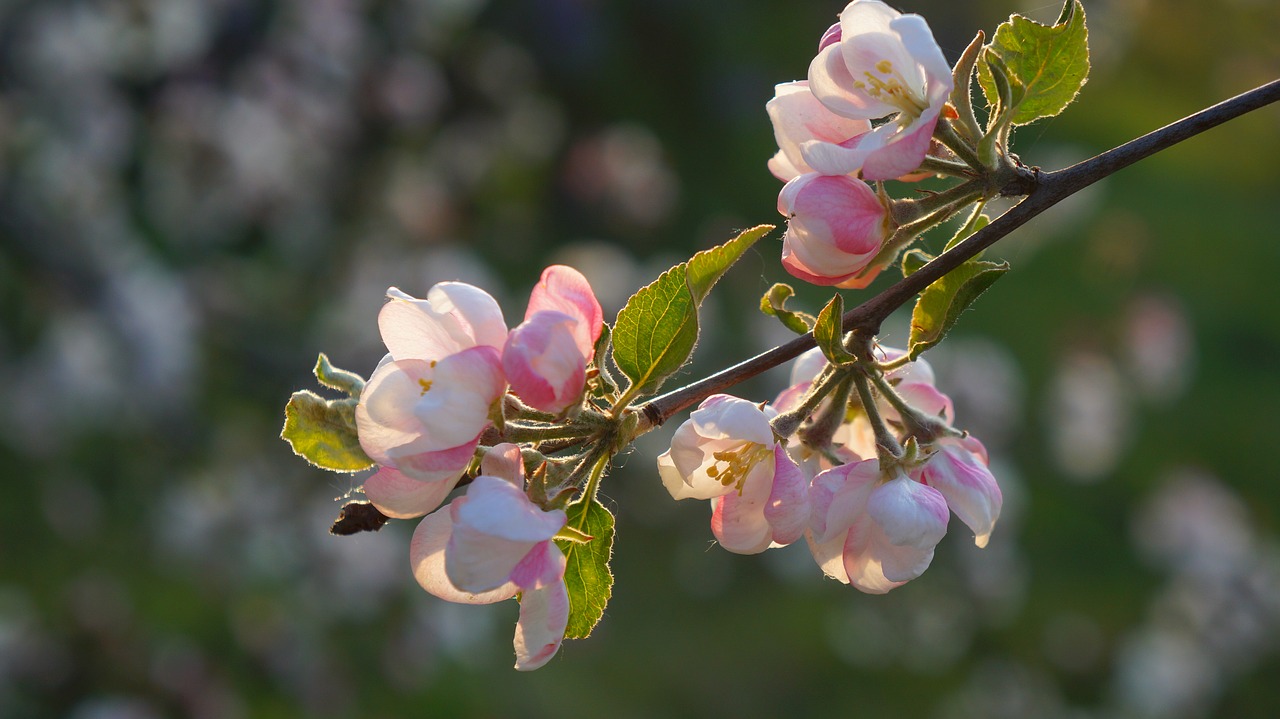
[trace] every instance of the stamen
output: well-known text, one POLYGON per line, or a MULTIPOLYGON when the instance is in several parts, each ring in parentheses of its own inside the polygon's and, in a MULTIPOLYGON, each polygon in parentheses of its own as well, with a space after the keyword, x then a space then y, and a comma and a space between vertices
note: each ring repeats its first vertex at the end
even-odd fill
POLYGON ((431 388, 433 383, 431 380, 423 379, 419 379, 418 382, 421 387, 421 392, 420 396, 425 395, 431 388))

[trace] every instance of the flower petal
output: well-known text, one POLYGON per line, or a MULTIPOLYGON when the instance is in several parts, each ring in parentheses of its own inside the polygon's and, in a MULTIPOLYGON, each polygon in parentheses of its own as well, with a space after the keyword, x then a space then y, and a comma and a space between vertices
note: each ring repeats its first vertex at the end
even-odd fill
POLYGON ((942 494, 953 512, 975 533, 975 545, 985 547, 1002 507, 1002 493, 994 477, 984 462, 973 453, 957 445, 944 444, 920 471, 922 480, 942 494))
POLYGON ((752 468, 743 482, 741 491, 731 491, 712 500, 713 513, 711 520, 711 529, 718 542, 727 550, 739 554, 752 554, 761 552, 768 548, 772 540, 772 533, 764 513, 770 495, 774 461, 762 461, 752 468))
POLYGON ((505 340, 506 325, 496 301, 483 290, 464 283, 446 282, 431 287, 426 300, 417 299, 393 287, 388 289, 388 302, 379 313, 379 325, 383 341, 396 359, 436 360, 480 344, 500 348, 505 340))
POLYGON ((808 495, 808 481, 801 469, 788 455, 781 444, 776 444, 774 451, 774 470, 771 490, 764 511, 764 516, 770 526, 773 544, 788 545, 800 539, 809 525, 810 509, 808 495))
POLYGON ((535 670, 546 664, 557 652, 563 640, 569 616, 569 600, 565 584, 561 581, 539 590, 525 592, 521 595, 519 617, 514 636, 514 645, 516 656, 515 669, 523 671, 535 670))
POLYGON ((938 490, 913 480, 903 473, 897 476, 873 489, 867 502, 867 512, 883 529, 889 542, 895 545, 915 547, 919 549, 932 548, 945 536, 949 515, 945 498, 938 490))
POLYGON ((378 471, 365 481, 363 489, 370 502, 382 513, 390 518, 403 519, 421 516, 436 509, 454 488, 460 476, 442 481, 426 482, 410 478, 393 467, 380 467, 378 471))
POLYGON ((465 501, 455 500, 450 506, 454 526, 445 555, 445 569, 450 581, 463 591, 484 592, 509 581, 518 564, 540 543, 553 537, 568 520, 563 510, 546 512, 531 503, 522 490, 503 479, 481 475, 469 486, 465 501))
POLYGON ((481 460, 481 474, 486 476, 495 477, 507 480, 518 488, 524 487, 524 469, 520 447, 511 443, 499 443, 486 452, 481 460))
POLYGON ((538 284, 533 288, 525 317, 526 322, 539 312, 547 310, 563 313, 578 321, 573 330, 576 345, 585 362, 589 363, 593 357, 594 345, 602 332, 603 324, 602 308, 586 278, 576 269, 562 265, 554 265, 545 269, 538 284))
POLYGON ((486 592, 469 592, 457 589, 449 579, 445 571, 445 551, 453 526, 450 511, 444 510, 429 515, 422 520, 415 531, 410 546, 411 567, 415 578, 426 591, 437 597, 451 602, 471 604, 489 604, 514 597, 518 589, 514 583, 508 582, 486 592))

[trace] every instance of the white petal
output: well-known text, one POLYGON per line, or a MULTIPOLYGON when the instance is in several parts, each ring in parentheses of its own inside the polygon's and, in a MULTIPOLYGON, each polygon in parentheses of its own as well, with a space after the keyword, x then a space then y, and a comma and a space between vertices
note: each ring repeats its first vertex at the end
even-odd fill
POLYGON ((985 547, 1002 508, 1002 493, 989 469, 972 453, 958 446, 944 444, 935 456, 930 459, 922 471, 922 479, 941 493, 953 512, 975 533, 975 543, 980 547, 985 547))

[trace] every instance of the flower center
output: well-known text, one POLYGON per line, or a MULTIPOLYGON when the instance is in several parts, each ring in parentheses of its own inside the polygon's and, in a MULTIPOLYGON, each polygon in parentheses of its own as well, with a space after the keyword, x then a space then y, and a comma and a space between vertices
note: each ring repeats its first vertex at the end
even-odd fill
POLYGON ((871 70, 864 71, 865 81, 855 79, 853 85, 879 101, 900 108, 905 118, 913 119, 923 113, 928 105, 910 89, 910 85, 902 74, 898 72, 890 60, 884 59, 874 65, 874 74, 871 70))
POLYGON ((772 454, 772 450, 758 443, 746 442, 735 449, 716 452, 712 454, 716 462, 707 471, 708 476, 719 481, 724 486, 734 485, 737 493, 741 496, 746 478, 755 465, 772 454))

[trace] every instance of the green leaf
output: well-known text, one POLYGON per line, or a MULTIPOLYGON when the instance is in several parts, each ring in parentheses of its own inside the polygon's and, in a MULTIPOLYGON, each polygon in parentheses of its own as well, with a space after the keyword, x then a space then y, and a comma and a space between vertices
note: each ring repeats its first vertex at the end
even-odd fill
MULTIPOLYGON (((944 252, 952 248, 972 235, 986 227, 991 221, 989 217, 982 213, 981 203, 975 210, 973 215, 966 222, 947 243, 944 248, 944 252)), ((976 257, 982 257, 980 252, 976 257)))
POLYGON ((696 304, 700 304, 721 276, 756 242, 775 228, 771 225, 760 225, 744 231, 732 240, 723 244, 695 254, 687 264, 688 283, 696 304))
POLYGON ((791 286, 784 283, 775 283, 761 298, 760 309, 762 313, 778 318, 786 328, 798 334, 807 334, 812 328, 815 318, 807 313, 791 311, 785 308, 786 301, 794 295, 794 290, 791 286))
POLYGON ((566 557, 566 570, 564 578, 568 592, 570 607, 565 637, 569 639, 587 638, 601 618, 611 595, 613 578, 609 568, 614 534, 614 517, 595 497, 585 496, 567 506, 568 521, 566 528, 579 535, 592 537, 584 542, 557 538, 556 542, 566 557))
POLYGON ((610 346, 611 338, 611 329, 608 324, 604 324, 600 335, 594 347, 592 367, 597 370, 597 375, 589 384, 593 396, 611 398, 616 395, 617 389, 616 383, 609 371, 605 359, 610 346))
POLYGON ((909 356, 914 360, 924 351, 936 345, 956 323, 961 313, 966 309, 1009 268, 1008 264, 969 260, 932 284, 922 293, 913 311, 909 342, 909 356))
POLYGON ((837 292, 831 300, 819 314, 813 332, 816 343, 826 358, 834 365, 849 363, 856 359, 843 347, 843 339, 844 333, 842 327, 843 297, 837 292))
POLYGON ((371 467, 374 463, 362 450, 357 437, 354 413, 357 402, 355 398, 327 400, 309 391, 299 391, 292 395, 285 409, 286 418, 281 437, 289 443, 295 453, 318 467, 338 472, 354 472, 371 467))
POLYGON ((345 392, 352 397, 358 398, 365 384, 364 379, 355 373, 334 367, 327 356, 322 352, 319 356, 313 372, 321 384, 332 389, 345 392))
POLYGON ((630 397, 657 390, 665 379, 680 369, 691 356, 699 335, 698 307, 720 277, 752 245, 774 227, 763 225, 745 231, 727 243, 696 254, 689 261, 671 268, 656 280, 633 295, 618 315, 613 328, 613 359, 616 366, 632 382, 624 396, 630 397))
POLYGON ((934 257, 919 249, 914 249, 905 253, 902 258, 901 264, 904 277, 909 276, 921 268, 934 259, 934 257))
MULTIPOLYGON (((1067 0, 1057 23, 1049 27, 1017 14, 998 27, 987 49, 1001 59, 1011 82, 1023 90, 1021 99, 1015 96, 1013 124, 1024 125, 1041 118, 1057 115, 1073 100, 1087 80, 1089 69, 1088 35, 1084 9, 1078 0, 1067 0)), ((990 104, 994 105, 999 95, 989 62, 983 61, 978 66, 979 82, 990 104)))

